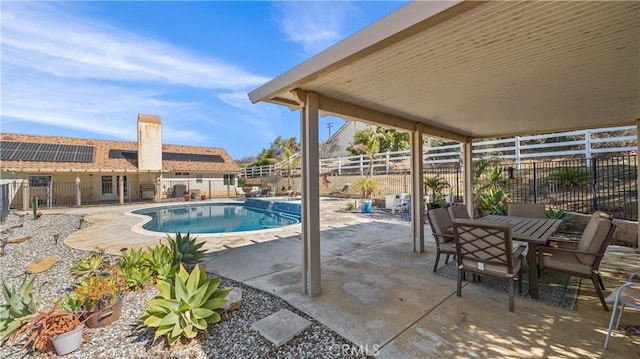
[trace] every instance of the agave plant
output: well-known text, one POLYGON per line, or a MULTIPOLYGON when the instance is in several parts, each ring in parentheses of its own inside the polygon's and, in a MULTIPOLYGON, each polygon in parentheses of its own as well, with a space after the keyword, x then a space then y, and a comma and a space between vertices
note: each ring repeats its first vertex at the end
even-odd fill
POLYGON ((175 277, 173 284, 163 280, 158 280, 159 295, 148 301, 148 307, 140 318, 142 322, 139 327, 156 328, 154 339, 166 335, 168 344, 172 345, 181 338, 194 338, 200 331, 205 332, 208 325, 220 321, 220 314, 227 301, 226 297, 232 288, 219 290, 220 278, 216 276, 209 279, 206 278, 206 267, 195 266, 191 273, 187 272, 181 263, 179 270, 175 277))
POLYGON ((169 248, 165 245, 156 245, 156 246, 147 250, 146 257, 147 264, 153 272, 153 274, 160 279, 167 280, 173 277, 178 266, 173 264, 173 256, 169 248))
POLYGON ((137 249, 130 249, 122 254, 120 260, 120 264, 123 269, 128 268, 141 268, 147 264, 147 254, 148 252, 141 249, 135 250, 137 249))
POLYGON ((74 265, 70 268, 70 272, 74 277, 79 278, 88 275, 100 275, 104 267, 105 262, 105 258, 103 252, 91 253, 87 258, 80 259, 72 264, 74 265))
POLYGON ((173 257, 173 263, 176 264, 181 263, 187 265, 195 265, 199 263, 204 255, 205 251, 200 249, 204 244, 204 242, 196 243, 196 238, 191 239, 189 233, 183 236, 178 231, 174 239, 167 235, 167 240, 169 243, 169 250, 173 257))
POLYGON ((37 302, 33 296, 33 284, 35 277, 31 275, 25 275, 18 290, 8 288, 3 281, 3 294, 7 304, 0 305, 0 343, 4 342, 10 335, 22 326, 24 318, 37 312, 37 302))
POLYGON ((151 282, 153 275, 153 273, 151 269, 147 267, 123 267, 122 269, 125 280, 125 286, 129 289, 134 289, 145 285, 151 282))

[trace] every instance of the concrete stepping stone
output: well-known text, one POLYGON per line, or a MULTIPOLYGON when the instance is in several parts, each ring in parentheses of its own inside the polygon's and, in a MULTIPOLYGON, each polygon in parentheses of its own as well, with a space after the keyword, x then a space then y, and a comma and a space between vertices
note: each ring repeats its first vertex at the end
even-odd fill
POLYGON ((303 331, 312 324, 311 322, 286 309, 283 309, 252 324, 252 328, 258 331, 263 337, 271 342, 277 347, 278 347, 285 343, 303 331))
POLYGON ((59 259, 54 256, 45 257, 39 258, 29 264, 26 268, 26 272, 30 274, 40 273, 48 270, 58 263, 59 259))

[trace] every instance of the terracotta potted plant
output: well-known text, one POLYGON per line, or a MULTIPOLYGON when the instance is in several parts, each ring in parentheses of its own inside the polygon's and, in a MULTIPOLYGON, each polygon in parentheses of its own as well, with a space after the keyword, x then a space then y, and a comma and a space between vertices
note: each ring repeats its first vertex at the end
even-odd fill
POLYGON ((111 324, 119 318, 122 312, 122 307, 123 291, 125 280, 119 266, 115 265, 96 275, 91 275, 83 279, 81 283, 77 286, 71 294, 64 298, 64 306, 72 311, 80 313, 88 326, 92 328, 103 327, 111 324))
POLYGON ((200 200, 205 200, 206 199, 206 195, 204 192, 203 194, 201 194, 200 198, 202 199, 200 200))
POLYGON ((187 192, 185 191, 183 195, 184 195, 184 199, 185 201, 189 201, 191 197, 190 196, 189 192, 187 192))
POLYGON ((117 265, 113 265, 105 258, 103 253, 93 253, 89 257, 75 261, 70 271, 73 276, 83 279, 70 295, 65 296, 62 307, 72 312, 80 314, 82 318, 86 320, 87 326, 94 328, 109 325, 120 317, 122 310, 122 302, 125 280, 121 268, 117 265))
POLYGON ((64 355, 73 351, 79 348, 81 344, 84 325, 77 314, 58 308, 58 303, 55 303, 53 307, 47 311, 40 311, 33 315, 24 319, 21 327, 11 335, 10 342, 20 342, 24 340, 23 349, 31 346, 34 351, 44 352, 48 350, 53 346, 59 355, 64 355))

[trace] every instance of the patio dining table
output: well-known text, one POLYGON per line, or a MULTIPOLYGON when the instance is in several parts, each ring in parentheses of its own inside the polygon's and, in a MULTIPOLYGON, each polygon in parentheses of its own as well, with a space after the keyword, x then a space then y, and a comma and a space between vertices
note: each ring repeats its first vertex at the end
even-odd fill
POLYGON ((480 218, 484 220, 510 223, 512 226, 512 237, 516 240, 527 242, 529 246, 527 254, 527 260, 529 268, 529 292, 532 298, 538 299, 538 288, 537 283, 538 279, 537 262, 537 245, 548 245, 549 238, 556 230, 560 224, 561 220, 545 218, 530 218, 494 215, 491 215, 480 218))

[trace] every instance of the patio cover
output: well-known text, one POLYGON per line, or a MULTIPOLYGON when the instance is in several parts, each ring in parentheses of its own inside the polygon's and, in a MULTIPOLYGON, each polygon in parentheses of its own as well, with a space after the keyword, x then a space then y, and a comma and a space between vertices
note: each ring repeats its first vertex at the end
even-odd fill
POLYGON ((300 110, 303 151, 303 291, 311 295, 320 294, 318 168, 318 114, 328 114, 409 131, 412 136, 412 223, 415 251, 424 251, 422 191, 422 135, 428 135, 464 142, 465 185, 465 203, 471 205, 471 141, 476 138, 500 137, 634 124, 638 125, 640 117, 640 2, 537 2, 479 2, 473 1, 411 3, 249 93, 251 102, 265 101, 300 110))

